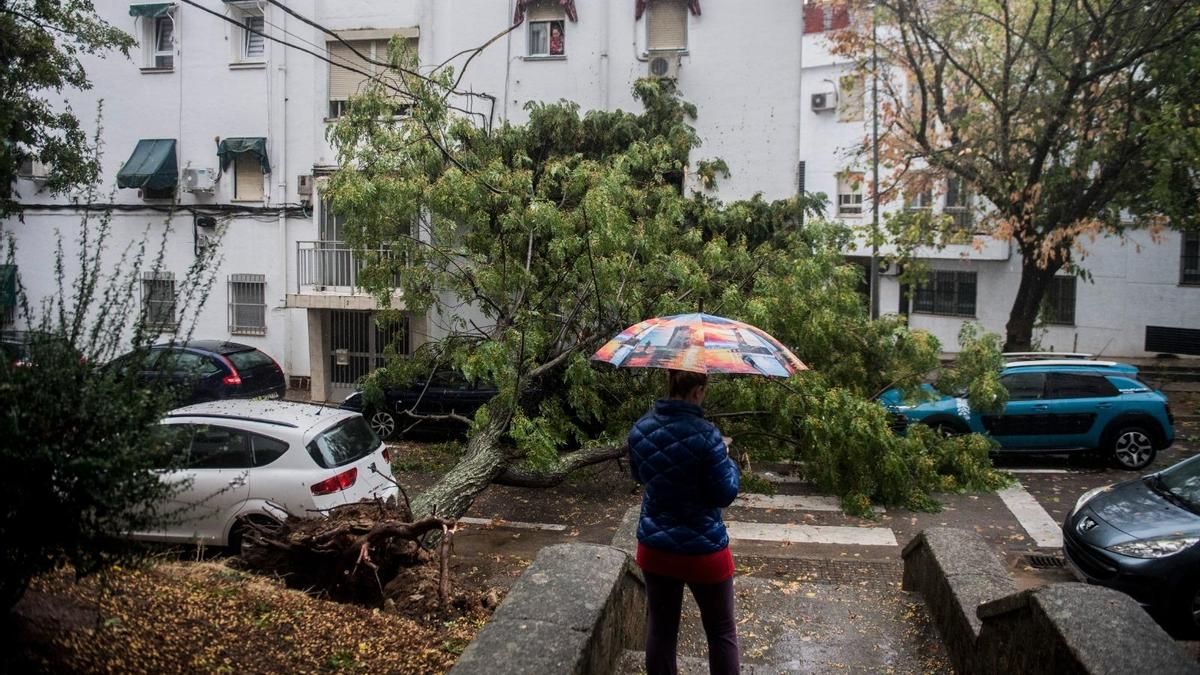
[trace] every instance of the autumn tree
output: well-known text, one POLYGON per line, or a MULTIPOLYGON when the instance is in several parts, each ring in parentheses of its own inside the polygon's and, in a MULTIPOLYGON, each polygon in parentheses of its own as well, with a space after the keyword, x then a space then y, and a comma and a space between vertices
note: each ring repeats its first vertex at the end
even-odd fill
POLYGON ((893 179, 880 190, 893 197, 921 192, 948 181, 985 199, 991 212, 982 227, 991 236, 1012 239, 1022 258, 1021 279, 1006 327, 1006 349, 1028 350, 1041 302, 1051 278, 1061 269, 1076 269, 1083 255, 1082 234, 1118 234, 1127 227, 1189 225, 1196 213, 1194 163, 1197 158, 1193 69, 1200 37, 1200 4, 1194 0, 1070 0, 880 0, 873 11, 864 8, 856 25, 834 37, 835 51, 854 59, 870 78, 873 50, 879 60, 880 151, 893 179))

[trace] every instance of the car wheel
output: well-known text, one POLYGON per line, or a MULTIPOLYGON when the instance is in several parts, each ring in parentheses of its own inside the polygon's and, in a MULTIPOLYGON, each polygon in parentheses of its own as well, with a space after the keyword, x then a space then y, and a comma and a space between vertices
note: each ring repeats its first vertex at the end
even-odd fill
POLYGON ((1140 470, 1146 467, 1154 460, 1156 453, 1151 436, 1145 428, 1138 426, 1126 426, 1118 429, 1112 436, 1111 449, 1112 456, 1119 467, 1128 470, 1140 470))
POLYGON ((381 440, 388 440, 396 433, 397 423, 395 416, 391 413, 387 411, 373 411, 368 418, 369 425, 371 428, 381 440))
POLYGON ((274 519, 267 516, 257 515, 239 521, 234 527, 228 542, 230 551, 235 554, 244 561, 248 560, 261 548, 244 535, 251 523, 269 531, 279 527, 280 523, 274 519))

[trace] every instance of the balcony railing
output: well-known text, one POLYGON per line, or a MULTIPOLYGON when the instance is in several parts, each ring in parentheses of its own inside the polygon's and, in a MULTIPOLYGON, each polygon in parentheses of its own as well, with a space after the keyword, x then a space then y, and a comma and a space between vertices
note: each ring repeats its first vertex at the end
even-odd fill
MULTIPOLYGON (((347 294, 366 294, 359 284, 359 277, 366 264, 366 260, 355 252, 354 248, 344 242, 338 241, 299 241, 297 245, 297 276, 299 293, 318 293, 325 292, 347 294)), ((394 255, 391 251, 384 249, 377 249, 378 254, 382 257, 394 255)))

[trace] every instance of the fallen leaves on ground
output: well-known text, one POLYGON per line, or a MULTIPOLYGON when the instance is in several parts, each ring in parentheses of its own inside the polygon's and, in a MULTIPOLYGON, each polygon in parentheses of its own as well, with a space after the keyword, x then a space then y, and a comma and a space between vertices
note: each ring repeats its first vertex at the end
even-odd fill
MULTIPOLYGON (((52 672, 124 672, 147 673, 211 672, 271 672, 310 673, 338 671, 428 673, 446 672, 487 619, 486 612, 435 622, 420 622, 376 610, 319 600, 262 577, 236 570, 219 563, 183 563, 171 562, 133 570, 116 570, 103 580, 92 578, 76 583, 69 570, 37 579, 28 601, 41 604, 58 602, 93 609, 92 620, 41 626, 40 644, 29 656, 33 666, 52 672)), ((30 608, 31 613, 46 616, 53 613, 30 608)))

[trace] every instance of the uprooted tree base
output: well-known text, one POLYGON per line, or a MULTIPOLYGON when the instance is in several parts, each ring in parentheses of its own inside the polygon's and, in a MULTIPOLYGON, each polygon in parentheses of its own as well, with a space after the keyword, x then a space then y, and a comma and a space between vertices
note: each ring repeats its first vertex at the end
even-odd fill
POLYGON ((242 561, 247 568, 283 578, 289 587, 300 589, 331 600, 389 609, 411 618, 457 614, 480 607, 491 610, 497 602, 494 596, 476 591, 453 591, 448 564, 456 521, 431 515, 413 522, 409 508, 393 499, 348 504, 331 509, 325 518, 289 518, 277 527, 253 526, 245 535, 250 545, 243 548, 242 561), (422 545, 433 542, 433 549, 422 545))

